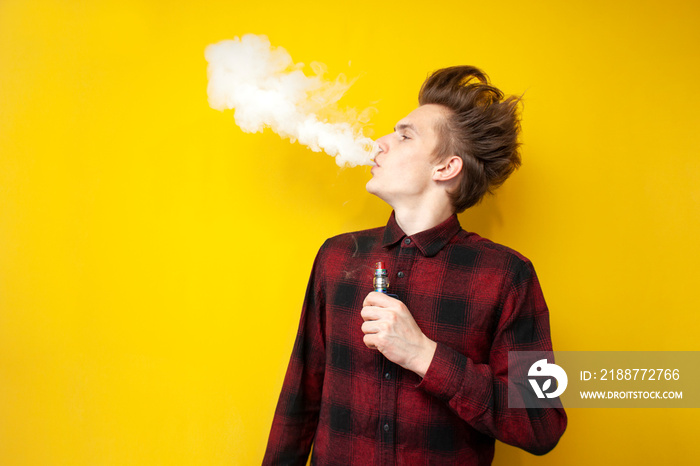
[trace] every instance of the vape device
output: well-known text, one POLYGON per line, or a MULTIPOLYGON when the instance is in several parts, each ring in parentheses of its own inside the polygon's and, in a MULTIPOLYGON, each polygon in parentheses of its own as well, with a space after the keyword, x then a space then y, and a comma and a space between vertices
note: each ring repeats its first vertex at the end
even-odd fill
POLYGON ((387 294, 389 285, 387 275, 387 271, 383 262, 377 262, 375 265, 375 272, 373 281, 374 291, 383 293, 387 294))
POLYGON ((375 271, 374 275, 373 282, 374 291, 386 294, 391 297, 398 299, 398 295, 390 294, 388 292, 389 283, 388 278, 388 274, 384 262, 380 261, 375 264, 375 271))

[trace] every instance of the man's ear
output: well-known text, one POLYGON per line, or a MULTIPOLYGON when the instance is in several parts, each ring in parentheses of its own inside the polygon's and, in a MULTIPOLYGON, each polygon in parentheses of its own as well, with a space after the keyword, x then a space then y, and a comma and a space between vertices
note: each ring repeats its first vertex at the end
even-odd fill
POLYGON ((434 167, 432 180, 437 181, 448 181, 453 179, 462 172, 463 162, 460 157, 454 155, 446 158, 434 167))

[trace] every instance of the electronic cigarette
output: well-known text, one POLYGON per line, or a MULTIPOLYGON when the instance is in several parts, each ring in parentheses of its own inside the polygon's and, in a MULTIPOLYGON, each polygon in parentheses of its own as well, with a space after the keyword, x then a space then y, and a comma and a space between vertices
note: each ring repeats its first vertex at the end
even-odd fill
POLYGON ((388 293, 389 282, 388 279, 388 274, 384 264, 385 263, 380 261, 375 264, 375 271, 374 275, 373 282, 374 291, 386 294, 391 297, 398 299, 397 295, 388 293))
POLYGON ((375 264, 375 272, 373 281, 374 291, 386 294, 388 293, 388 288, 389 284, 387 276, 387 271, 383 262, 380 261, 375 264))

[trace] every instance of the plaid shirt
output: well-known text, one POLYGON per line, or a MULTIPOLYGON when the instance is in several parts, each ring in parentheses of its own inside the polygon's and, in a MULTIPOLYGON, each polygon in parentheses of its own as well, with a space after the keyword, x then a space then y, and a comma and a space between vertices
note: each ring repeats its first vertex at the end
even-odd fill
POLYGON ((438 464, 491 465, 496 439, 536 454, 545 454, 555 446, 567 426, 567 416, 562 408, 514 409, 507 408, 507 351, 552 351, 548 312, 532 262, 515 251, 462 229, 455 215, 434 228, 407 237, 396 222, 393 212, 386 227, 345 234, 326 240, 316 257, 306 294, 299 329, 276 410, 263 464, 305 464, 313 441, 312 463, 326 465, 396 465, 438 464), (435 355, 424 378, 389 361, 381 353, 364 345, 361 312, 363 300, 373 289, 374 263, 383 260, 389 273, 389 292, 400 297, 425 335, 438 343, 435 355))

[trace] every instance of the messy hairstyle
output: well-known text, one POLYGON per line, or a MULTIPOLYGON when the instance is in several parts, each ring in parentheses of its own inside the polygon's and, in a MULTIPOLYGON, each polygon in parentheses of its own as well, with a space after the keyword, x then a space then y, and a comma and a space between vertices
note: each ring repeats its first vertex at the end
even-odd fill
POLYGON ((442 161, 446 156, 457 155, 463 160, 463 167, 457 188, 448 193, 455 211, 459 213, 478 203, 486 193, 492 194, 521 164, 518 139, 520 128, 519 105, 521 98, 513 96, 504 99, 504 93, 489 84, 488 76, 478 68, 470 66, 455 66, 435 71, 422 85, 419 95, 419 105, 436 104, 448 109, 447 115, 436 127, 438 140, 434 155, 435 161, 442 161))

